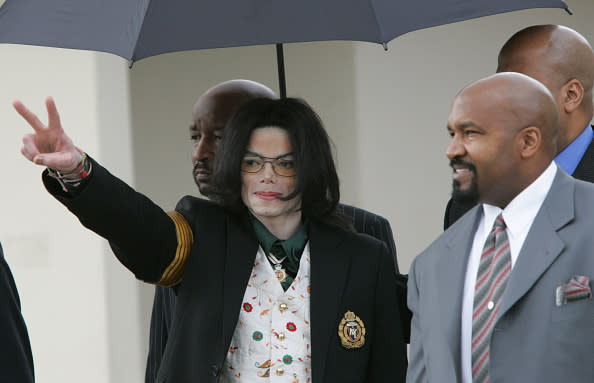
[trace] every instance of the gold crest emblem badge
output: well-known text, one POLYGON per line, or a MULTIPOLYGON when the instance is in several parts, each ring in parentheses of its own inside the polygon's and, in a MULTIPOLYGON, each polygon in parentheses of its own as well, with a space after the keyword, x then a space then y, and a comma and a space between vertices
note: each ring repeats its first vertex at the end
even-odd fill
POLYGON ((347 349, 353 349, 362 347, 365 342, 365 338, 366 330, 363 321, 350 310, 344 314, 344 318, 340 322, 338 328, 338 334, 341 340, 341 345, 347 349))

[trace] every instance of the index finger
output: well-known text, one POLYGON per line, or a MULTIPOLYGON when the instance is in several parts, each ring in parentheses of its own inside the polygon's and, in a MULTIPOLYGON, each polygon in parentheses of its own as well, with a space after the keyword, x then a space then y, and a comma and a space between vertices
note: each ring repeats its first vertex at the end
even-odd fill
POLYGON ((18 113, 24 118, 35 131, 39 131, 45 129, 45 125, 40 121, 36 115, 32 112, 31 112, 21 101, 17 100, 13 102, 13 106, 18 113))

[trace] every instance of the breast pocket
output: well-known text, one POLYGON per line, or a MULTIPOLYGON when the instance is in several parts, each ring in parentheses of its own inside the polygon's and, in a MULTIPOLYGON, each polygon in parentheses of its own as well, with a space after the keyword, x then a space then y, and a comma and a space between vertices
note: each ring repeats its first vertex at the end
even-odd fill
POLYGON ((585 298, 580 300, 569 302, 560 306, 553 307, 552 318, 553 325, 558 324, 564 324, 566 321, 571 327, 588 328, 594 328, 594 300, 590 298, 585 298))

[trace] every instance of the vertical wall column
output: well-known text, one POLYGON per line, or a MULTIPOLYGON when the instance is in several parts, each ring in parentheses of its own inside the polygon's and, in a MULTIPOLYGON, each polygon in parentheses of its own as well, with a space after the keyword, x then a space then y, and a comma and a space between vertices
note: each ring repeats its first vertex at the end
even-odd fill
MULTIPOLYGON (((102 250, 104 255, 107 327, 110 373, 110 382, 140 382, 144 380, 144 371, 148 346, 148 333, 150 310, 141 311, 140 297, 141 291, 152 291, 153 287, 135 279, 134 275, 117 261, 107 243, 102 241, 102 250)), ((114 174, 134 187, 134 169, 133 154, 135 146, 132 139, 131 108, 129 85, 130 70, 126 62, 119 57, 102 53, 96 53, 94 62, 96 78, 97 138, 97 158, 114 174)))
POLYGON ((0 140, 0 169, 3 181, 0 190, 0 240, 3 244, 7 261, 11 267, 20 293, 23 315, 28 326, 33 352, 37 382, 80 382, 82 376, 86 382, 103 383, 109 381, 109 349, 108 302, 105 285, 106 274, 104 241, 84 228, 72 215, 45 191, 40 178, 42 168, 27 161, 20 153, 22 135, 32 131, 28 125, 12 108, 11 101, 18 98, 39 115, 41 121, 48 121, 44 103, 45 97, 51 95, 55 98, 63 126, 77 145, 93 154, 98 153, 97 82, 95 55, 88 52, 25 46, 0 45, 0 81, 2 88, 0 95, 0 118, 2 129, 0 140))

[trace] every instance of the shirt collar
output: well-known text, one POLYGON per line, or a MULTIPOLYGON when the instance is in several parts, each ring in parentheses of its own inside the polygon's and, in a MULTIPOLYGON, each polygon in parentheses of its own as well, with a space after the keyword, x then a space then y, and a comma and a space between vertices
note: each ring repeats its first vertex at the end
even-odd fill
POLYGON ((567 173, 571 175, 577 167, 587 149, 593 140, 594 134, 592 127, 589 124, 580 135, 573 141, 555 158, 555 162, 567 173))
POLYGON ((256 218, 251 214, 249 214, 250 220, 258 241, 266 253, 269 254, 272 246, 278 241, 288 255, 289 254, 300 256, 308 240, 309 224, 309 219, 304 217, 303 224, 299 230, 289 238, 286 240, 280 240, 275 236, 256 218))
POLYGON ((490 231, 497 216, 501 213, 506 224, 508 231, 512 236, 525 230, 527 226, 531 224, 545 199, 554 180, 557 169, 557 165, 552 161, 543 173, 534 181, 520 193, 503 209, 493 205, 483 204, 485 230, 490 231))

